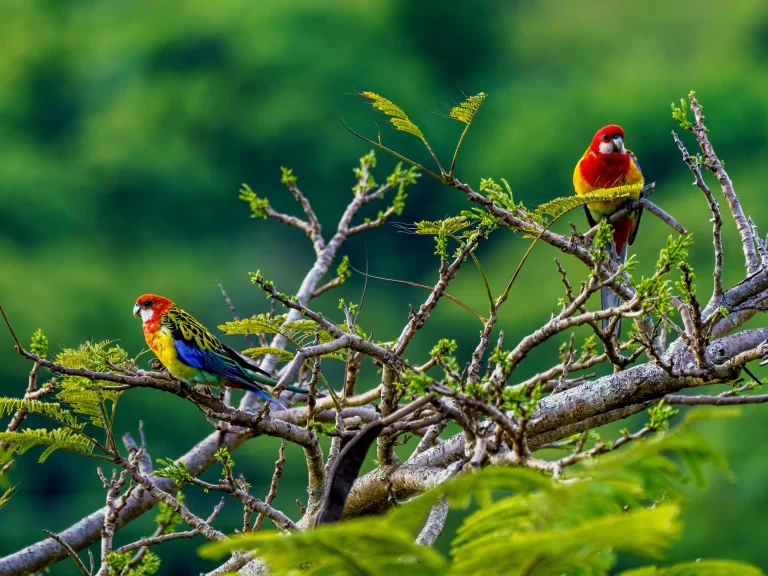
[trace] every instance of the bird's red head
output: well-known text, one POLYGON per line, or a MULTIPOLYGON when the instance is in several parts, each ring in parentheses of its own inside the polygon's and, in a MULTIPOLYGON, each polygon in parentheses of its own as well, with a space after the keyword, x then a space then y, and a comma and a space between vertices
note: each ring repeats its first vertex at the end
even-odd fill
POLYGON ((134 316, 141 317, 143 322, 146 323, 159 320, 162 315, 173 305, 172 301, 159 295, 151 294, 142 294, 136 301, 133 310, 134 316))
POLYGON ((624 131, 619 125, 608 125, 597 131, 590 146, 590 152, 597 154, 626 153, 626 149, 624 146, 624 131))

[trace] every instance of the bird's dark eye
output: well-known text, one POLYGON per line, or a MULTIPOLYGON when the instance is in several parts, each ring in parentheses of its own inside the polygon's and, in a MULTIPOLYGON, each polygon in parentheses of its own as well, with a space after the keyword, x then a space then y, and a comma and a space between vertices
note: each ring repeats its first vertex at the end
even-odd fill
POLYGON ((602 136, 602 140, 605 142, 607 142, 611 139, 609 135, 610 134, 604 133, 602 136))
POLYGON ((613 136, 614 139, 620 137, 620 134, 618 133, 614 133, 613 136))
POLYGON ((147 300, 142 303, 142 306, 147 307, 147 308, 152 306, 153 304, 154 303, 150 300, 147 300))

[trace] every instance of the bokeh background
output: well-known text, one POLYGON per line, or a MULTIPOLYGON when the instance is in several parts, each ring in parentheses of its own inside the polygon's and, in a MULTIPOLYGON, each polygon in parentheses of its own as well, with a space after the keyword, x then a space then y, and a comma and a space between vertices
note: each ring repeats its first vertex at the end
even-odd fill
MULTIPOLYGON (((39 326, 49 336, 53 350, 88 340, 116 339, 133 354, 143 348, 142 334, 130 310, 137 295, 149 291, 166 294, 211 327, 231 318, 215 282, 222 281, 242 315, 268 310, 268 303, 246 275, 258 269, 285 291, 294 293, 314 254, 300 232, 270 221, 254 220, 236 194, 243 181, 285 211, 297 210, 279 181, 280 165, 292 167, 329 232, 352 193, 354 164, 369 148, 342 128, 337 109, 351 125, 373 137, 379 123, 386 143, 427 163, 428 156, 411 137, 394 131, 353 92, 371 89, 397 102, 423 130, 440 156, 449 159, 462 126, 443 117, 448 108, 480 90, 490 94, 464 144, 456 176, 477 186, 481 177, 507 178, 518 198, 530 206, 570 193, 573 166, 600 125, 619 123, 655 189, 653 200, 678 218, 697 238, 692 257, 704 299, 709 295, 712 264, 709 213, 671 138, 670 104, 694 88, 705 107, 712 140, 731 175, 747 212, 768 232, 763 190, 768 177, 768 5, 758 0, 738 2, 536 2, 340 1, 313 3, 296 0, 152 2, 148 1, 4 0, 0 30, 0 300, 24 340, 39 326)), ((691 490, 684 539, 672 547, 670 560, 716 557, 740 559, 768 568, 765 472, 768 461, 766 411, 759 406, 745 408, 742 418, 702 425, 702 432, 728 456, 733 476, 713 472, 708 491, 691 490)), ((61 530, 105 501, 92 461, 57 453, 41 466, 32 453, 20 458, 10 477, 19 487, 11 503, 0 511, 0 555, 41 539, 41 529, 61 530)), ((118 418, 119 431, 134 431, 143 419, 152 457, 176 457, 210 431, 200 412, 182 400, 147 389, 124 394, 118 418)), ((356 267, 364 267, 366 248, 371 273, 432 284, 437 266, 430 239, 405 235, 389 225, 351 240, 342 250, 356 267)), ((550 248, 538 246, 516 285, 500 322, 510 344, 545 320, 562 293, 550 248)), ((425 294, 413 288, 371 281, 360 322, 380 339, 394 338, 407 318, 408 303, 420 304, 425 294)), ((445 300, 408 354, 418 359, 441 335, 458 339, 460 361, 468 358, 480 324, 462 309, 445 300)), ((411 190, 402 222, 441 218, 468 207, 463 195, 425 177, 411 190)), ((530 241, 501 229, 478 252, 494 291, 500 292, 530 241)), ((261 437, 241 448, 235 459, 259 493, 266 493, 278 443, 261 437)), ((160 574, 192 574, 213 566, 195 556, 197 542, 181 541, 157 549, 165 563, 160 574)), ((21 395, 29 365, 13 353, 11 337, 0 329, 2 395, 21 395)), ((647 214, 634 249, 640 259, 639 273, 648 273, 671 230, 647 214)), ((301 452, 291 448, 277 504, 296 517, 295 498, 306 499, 301 452)), ((480 310, 486 305, 478 273, 468 265, 450 291, 480 310)), ((730 284, 743 278, 743 262, 732 223, 726 219, 726 280, 730 284)), ((363 280, 357 277, 314 304, 333 317, 338 298, 359 299, 363 280)), ((558 340, 526 361, 520 378, 555 363, 558 340)), ((152 531, 150 514, 118 534, 120 544, 152 531)), ((194 510, 207 515, 213 499, 192 491, 187 497, 194 510)), ((226 506, 221 528, 232 531, 241 519, 238 505, 226 506)), ((379 181, 392 170, 394 160, 379 155, 379 181)), ((74 565, 67 560, 51 569, 53 574, 76 574, 74 565)), ((374 386, 375 370, 367 363, 362 387, 374 386)), ((583 276, 580 263, 564 261, 576 281, 583 276)), ((580 212, 571 220, 584 228, 580 212)))

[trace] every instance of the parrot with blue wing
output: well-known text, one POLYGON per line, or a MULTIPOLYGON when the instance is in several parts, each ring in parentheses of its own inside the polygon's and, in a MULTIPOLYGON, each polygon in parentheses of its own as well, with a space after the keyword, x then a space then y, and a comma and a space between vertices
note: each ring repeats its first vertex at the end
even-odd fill
MULTIPOLYGON (((221 342, 197 320, 168 299, 154 294, 144 294, 137 299, 133 309, 134 315, 141 318, 143 331, 147 344, 172 376, 182 379, 192 384, 199 384, 230 387, 249 391, 263 399, 284 408, 282 404, 271 396, 264 386, 275 386, 277 382, 250 360, 221 342)), ((291 391, 307 394, 306 390, 288 387, 291 391)))

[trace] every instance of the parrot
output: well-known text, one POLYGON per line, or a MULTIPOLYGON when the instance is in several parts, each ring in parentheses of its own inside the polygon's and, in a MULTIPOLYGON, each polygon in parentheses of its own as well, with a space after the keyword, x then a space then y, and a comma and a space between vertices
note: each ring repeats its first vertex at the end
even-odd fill
MULTIPOLYGON (((137 299, 133 308, 134 316, 141 318, 143 331, 147 344, 173 377, 183 379, 192 384, 201 384, 230 387, 249 391, 263 399, 285 408, 265 390, 264 385, 275 386, 277 382, 250 360, 222 343, 198 321, 167 298, 153 294, 144 294, 137 299)), ((307 394, 305 389, 287 387, 291 391, 307 394)))
MULTIPOLYGON (((625 147, 623 129, 617 125, 607 125, 596 132, 589 147, 577 163, 573 175, 574 191, 579 195, 585 195, 598 189, 637 184, 644 185, 644 179, 639 163, 634 153, 625 147)), ((633 244, 637 234, 642 213, 642 207, 612 223, 613 229, 613 249, 610 253, 612 258, 622 264, 626 262, 627 254, 627 246, 633 244)), ((583 208, 590 227, 594 227, 601 219, 606 218, 621 208, 628 202, 642 197, 640 189, 635 196, 613 200, 584 204, 583 208)), ((608 287, 602 287, 601 292, 601 307, 604 309, 620 305, 622 300, 608 287)), ((604 330, 608 325, 610 320, 603 320, 604 330)), ((621 333, 619 323, 617 332, 621 333)))

